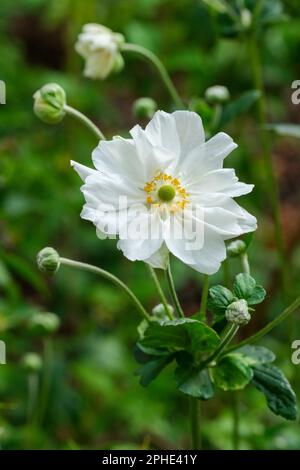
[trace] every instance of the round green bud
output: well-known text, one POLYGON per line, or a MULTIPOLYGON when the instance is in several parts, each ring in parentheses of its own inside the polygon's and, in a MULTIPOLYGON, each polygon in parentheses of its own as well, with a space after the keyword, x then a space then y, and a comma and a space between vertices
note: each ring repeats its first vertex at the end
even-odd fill
POLYGON ((32 352, 28 352, 23 356, 22 360, 22 364, 27 371, 32 372, 38 372, 42 367, 42 360, 40 356, 36 353, 32 352))
POLYGON ((213 104, 222 104, 228 101, 230 97, 230 94, 227 88, 223 86, 217 85, 216 85, 207 89, 205 93, 205 97, 208 103, 213 104))
POLYGON ((237 257, 245 253, 247 249, 247 247, 246 243, 242 240, 233 240, 227 247, 227 252, 228 256, 233 257, 237 257))
POLYGON ((133 105, 133 113, 136 118, 141 119, 151 119, 156 111, 157 109, 157 105, 155 101, 151 98, 147 97, 143 97, 136 100, 135 101, 133 105))
POLYGON ((64 107, 66 104, 66 95, 64 89, 59 85, 54 83, 50 83, 45 85, 33 94, 34 102, 34 111, 37 116, 44 122, 48 124, 56 124, 60 122, 64 117, 66 113, 64 107))
MULTIPOLYGON (((161 303, 157 305, 152 309, 152 314, 155 319, 160 320, 164 320, 168 318, 166 312, 164 305, 161 303)), ((170 313, 173 314, 174 312, 174 308, 170 305, 168 304, 167 306, 170 313)))
POLYGON ((46 273, 53 274, 57 272, 60 266, 60 257, 57 251, 55 250, 51 247, 44 247, 37 255, 37 263, 38 267, 41 271, 46 273))
POLYGON ((60 325, 60 319, 56 314, 48 312, 43 313, 38 313, 32 316, 29 321, 29 328, 31 333, 38 335, 44 335, 51 334, 55 333, 58 329, 60 325))
POLYGON ((162 202, 171 202, 174 198, 176 194, 176 192, 173 186, 169 185, 162 185, 159 189, 157 193, 157 194, 159 198, 162 202))
POLYGON ((246 300, 242 299, 241 299, 231 303, 227 308, 225 314, 226 318, 228 322, 240 326, 245 325, 250 321, 251 317, 246 300))

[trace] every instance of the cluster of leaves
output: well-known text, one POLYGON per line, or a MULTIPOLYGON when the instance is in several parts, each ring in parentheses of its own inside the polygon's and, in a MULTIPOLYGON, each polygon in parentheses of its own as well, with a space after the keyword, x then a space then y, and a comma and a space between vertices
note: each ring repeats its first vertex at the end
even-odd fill
POLYGON ((214 328, 217 332, 223 329, 225 320, 225 313, 228 306, 233 302, 240 299, 245 299, 251 310, 252 306, 261 303, 264 299, 266 295, 266 291, 262 286, 258 285, 253 277, 245 273, 240 273, 235 278, 232 291, 221 285, 212 286, 209 291, 208 308, 214 315, 214 328))
POLYGON ((226 353, 226 350, 214 358, 213 354, 221 344, 221 339, 215 327, 224 317, 227 306, 237 299, 245 299, 249 306, 259 304, 265 297, 265 291, 262 286, 257 285, 255 280, 247 274, 238 274, 235 279, 232 292, 221 285, 210 288, 209 306, 215 314, 218 320, 211 327, 195 318, 190 318, 171 320, 153 320, 143 332, 140 339, 135 348, 135 358, 141 365, 137 372, 140 377, 140 383, 145 387, 156 378, 169 363, 176 362, 175 376, 177 387, 182 393, 203 400, 211 399, 215 395, 215 390, 232 391, 240 390, 250 384, 256 388, 265 395, 269 409, 274 413, 290 420, 296 419, 296 397, 289 383, 280 370, 271 364, 275 359, 274 353, 264 347, 248 345, 226 353))

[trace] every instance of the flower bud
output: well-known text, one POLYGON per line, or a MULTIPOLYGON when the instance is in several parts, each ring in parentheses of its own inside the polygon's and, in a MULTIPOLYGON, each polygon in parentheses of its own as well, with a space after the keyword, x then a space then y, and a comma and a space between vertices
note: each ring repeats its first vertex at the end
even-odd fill
POLYGON ((152 118, 154 114, 157 109, 157 105, 155 101, 151 98, 147 97, 143 97, 136 100, 135 101, 133 105, 133 113, 136 118, 143 119, 143 118, 150 119, 152 118))
MULTIPOLYGON (((161 303, 157 305, 152 309, 152 315, 158 320, 165 320, 167 317, 166 311, 164 305, 161 303)), ((170 305, 168 303, 167 307, 171 314, 175 313, 174 312, 174 308, 170 305)))
POLYGON ((42 367, 42 361, 41 357, 37 354, 33 352, 28 352, 23 356, 22 360, 22 364, 27 371, 32 372, 38 372, 42 367))
POLYGON ((246 300, 242 299, 241 299, 231 303, 227 308, 225 314, 227 321, 233 324, 238 325, 245 325, 250 321, 251 317, 246 300))
POLYGON ((59 255, 56 250, 55 250, 51 247, 47 247, 43 249, 37 254, 37 264, 39 269, 43 272, 50 273, 48 274, 53 274, 57 272, 60 266, 60 259, 59 255))
POLYGON ((241 11, 241 22, 244 29, 246 30, 250 29, 250 28, 252 24, 252 14, 250 10, 246 8, 243 8, 241 11))
POLYGON ((233 240, 227 247, 227 252, 228 256, 233 257, 237 257, 245 253, 247 248, 247 246, 243 240, 233 240))
POLYGON ((120 52, 125 40, 124 36, 122 34, 113 32, 108 28, 99 24, 92 23, 84 25, 82 30, 75 45, 75 49, 85 61, 84 76, 94 79, 104 79, 113 72, 119 71, 123 66, 123 59, 120 52))
POLYGON ((229 91, 226 87, 218 85, 216 85, 207 89, 205 93, 205 97, 208 103, 213 104, 222 104, 228 101, 230 97, 229 91))
POLYGON ((31 317, 29 321, 29 328, 32 333, 38 335, 44 335, 51 334, 55 333, 58 329, 60 325, 60 320, 58 316, 53 313, 47 312, 45 313, 38 313, 31 317))
POLYGON ((53 83, 45 85, 33 94, 34 102, 34 111, 37 116, 44 122, 48 124, 57 124, 62 120, 66 113, 64 109, 66 102, 66 95, 64 89, 57 84, 53 83))

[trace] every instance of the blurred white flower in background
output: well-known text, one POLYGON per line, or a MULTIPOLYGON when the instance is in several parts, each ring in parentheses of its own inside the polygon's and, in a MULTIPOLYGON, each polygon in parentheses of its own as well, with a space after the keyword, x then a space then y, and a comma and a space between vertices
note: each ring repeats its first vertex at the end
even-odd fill
POLYGON ((100 234, 104 232, 119 236, 118 247, 129 260, 142 260, 156 267, 165 268, 168 252, 172 253, 183 262, 202 273, 212 274, 218 270, 222 261, 226 258, 226 250, 224 241, 256 229, 256 219, 236 203, 232 198, 251 192, 253 186, 238 182, 234 169, 223 169, 223 160, 237 146, 227 134, 220 132, 206 142, 201 119, 197 114, 189 111, 177 111, 171 114, 159 110, 144 130, 138 124, 130 132, 132 138, 128 139, 117 137, 110 141, 101 141, 92 156, 95 169, 91 169, 75 162, 71 163, 85 183, 82 188, 86 203, 81 214, 82 218, 92 221, 100 234), (137 234, 131 235, 130 229, 125 237, 122 230, 133 223, 141 229, 137 234), (187 248, 200 234, 202 234, 201 246, 195 244, 193 248, 187 248), (125 207, 120 207, 120 199, 125 198, 126 203, 125 207), (139 213, 130 210, 136 205, 140 207, 139 213), (101 212, 101 208, 106 206, 110 208, 105 213, 101 212), (119 222, 115 225, 110 223, 117 217, 119 222), (187 229, 180 230, 187 221, 187 229))
POLYGON ((102 25, 92 23, 84 25, 82 30, 75 45, 75 49, 85 60, 84 76, 94 79, 105 79, 111 72, 118 71, 123 67, 123 59, 120 53, 120 47, 124 42, 124 38, 120 33, 115 33, 108 28, 102 25))

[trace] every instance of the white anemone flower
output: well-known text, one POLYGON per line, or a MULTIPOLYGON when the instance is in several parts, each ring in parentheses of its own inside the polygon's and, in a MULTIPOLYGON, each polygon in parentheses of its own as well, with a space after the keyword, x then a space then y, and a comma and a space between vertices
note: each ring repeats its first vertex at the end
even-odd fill
POLYGON ((124 41, 124 37, 120 33, 115 33, 105 26, 91 23, 83 26, 82 33, 79 34, 78 39, 75 45, 75 49, 85 60, 84 76, 94 79, 104 79, 113 71, 120 69, 123 63, 122 57, 119 51, 121 45, 124 41))
POLYGON ((237 146, 227 134, 220 132, 206 142, 201 119, 196 113, 188 111, 177 111, 171 114, 158 110, 144 130, 138 124, 130 131, 131 139, 117 137, 110 141, 101 141, 92 154, 93 163, 96 169, 91 169, 75 162, 71 163, 84 182, 82 189, 86 202, 80 217, 93 222, 100 237, 104 234, 119 238, 118 247, 128 259, 144 261, 157 268, 166 268, 169 252, 199 272, 209 274, 215 273, 226 256, 225 241, 256 229, 256 219, 236 203, 233 198, 251 192, 254 186, 239 182, 233 169, 223 169, 223 160, 237 146))

